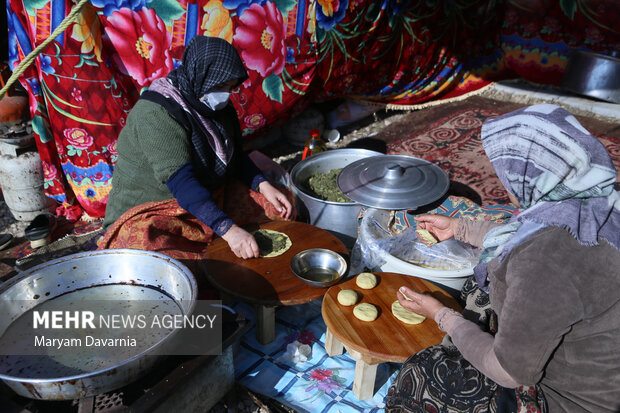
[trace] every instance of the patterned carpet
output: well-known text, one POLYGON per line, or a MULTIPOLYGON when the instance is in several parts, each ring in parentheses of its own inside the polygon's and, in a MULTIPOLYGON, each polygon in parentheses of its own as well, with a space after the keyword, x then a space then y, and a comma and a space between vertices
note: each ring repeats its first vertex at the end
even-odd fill
MULTIPOLYGON (((425 159, 436 164, 446 171, 453 182, 462 184, 474 191, 479 197, 482 204, 504 204, 509 202, 506 192, 493 170, 481 144, 480 132, 482 124, 486 119, 494 118, 505 113, 496 109, 472 106, 474 107, 462 108, 433 122, 425 128, 412 133, 387 145, 387 154, 411 155, 425 159)), ((614 137, 606 135, 595 134, 603 143, 612 156, 616 169, 620 170, 620 137, 614 137)))
POLYGON ((64 224, 65 230, 62 229, 63 225, 59 225, 60 231, 57 228, 53 233, 53 237, 54 241, 44 246, 35 249, 31 248, 29 241, 24 242, 11 251, 16 259, 14 266, 18 271, 24 271, 37 265, 45 263, 53 259, 64 257, 68 255, 86 251, 92 251, 96 249, 96 241, 99 237, 98 235, 103 232, 101 221, 95 222, 83 222, 79 221, 72 226, 68 224, 64 224))

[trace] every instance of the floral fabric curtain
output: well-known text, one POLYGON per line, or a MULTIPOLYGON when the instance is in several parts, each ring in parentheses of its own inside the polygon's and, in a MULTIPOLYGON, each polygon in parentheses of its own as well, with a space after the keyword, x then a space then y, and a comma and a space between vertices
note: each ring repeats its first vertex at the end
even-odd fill
MULTIPOLYGON (((34 130, 44 169, 46 194, 63 204, 59 213, 77 217, 83 210, 93 217, 104 216, 116 156, 116 140, 130 110, 140 94, 154 79, 164 76, 180 63, 185 46, 194 35, 218 36, 234 44, 246 64, 250 78, 234 92, 232 99, 236 107, 244 134, 250 134, 289 115, 293 108, 304 108, 316 66, 316 46, 309 4, 305 2, 279 1, 201 0, 197 1, 175 0, 93 0, 86 4, 75 22, 42 51, 22 79, 30 94, 34 130)), ((8 0, 11 66, 15 67, 25 56, 48 37, 75 5, 69 0, 8 0)))
MULTIPOLYGON (((78 19, 40 53, 20 79, 30 94, 34 131, 45 174, 45 192, 60 203, 59 213, 75 218, 83 211, 96 218, 104 215, 116 157, 116 140, 129 111, 141 93, 154 79, 164 76, 180 62, 185 46, 195 34, 223 37, 237 48, 251 77, 233 92, 232 96, 244 134, 250 140, 251 135, 302 111, 310 101, 344 98, 366 99, 408 108, 430 101, 459 97, 488 85, 491 81, 515 76, 556 85, 571 49, 579 47, 600 51, 620 50, 617 24, 619 7, 614 0, 509 0, 286 0, 92 0, 83 7, 78 19)), ((7 0, 10 63, 13 68, 59 26, 75 4, 70 0, 7 0)))

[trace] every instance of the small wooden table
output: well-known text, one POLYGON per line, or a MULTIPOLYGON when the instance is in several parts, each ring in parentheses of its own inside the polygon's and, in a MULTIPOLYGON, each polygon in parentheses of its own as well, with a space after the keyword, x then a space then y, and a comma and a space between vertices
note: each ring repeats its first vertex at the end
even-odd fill
POLYGON ((326 230, 304 223, 292 221, 272 221, 260 225, 244 226, 246 230, 252 232, 260 228, 283 232, 289 236, 292 242, 291 248, 279 257, 242 259, 235 256, 226 242, 221 238, 216 239, 207 249, 205 264, 207 276, 214 286, 233 297, 256 305, 256 337, 260 343, 265 344, 275 340, 275 306, 280 305, 294 305, 306 303, 322 297, 328 289, 308 285, 296 277, 290 267, 290 260, 298 252, 312 248, 325 248, 341 254, 348 260, 348 249, 339 239, 326 230))
POLYGON ((327 327, 326 336, 326 351, 331 356, 342 354, 345 348, 356 361, 353 391, 360 401, 373 397, 377 365, 383 362, 395 362, 402 363, 412 355, 423 349, 441 342, 445 333, 439 329, 434 320, 428 319, 417 325, 406 324, 395 318, 391 311, 392 303, 397 300, 396 292, 402 286, 406 286, 416 291, 429 293, 446 305, 461 312, 460 306, 451 296, 440 288, 425 280, 411 276, 392 273, 374 273, 378 279, 378 285, 373 289, 365 290, 358 287, 353 278, 329 288, 322 302, 322 315, 327 327), (353 289, 363 296, 357 303, 370 303, 378 307, 379 315, 375 321, 365 322, 358 319, 352 314, 354 306, 341 306, 337 300, 337 294, 344 289, 353 289))

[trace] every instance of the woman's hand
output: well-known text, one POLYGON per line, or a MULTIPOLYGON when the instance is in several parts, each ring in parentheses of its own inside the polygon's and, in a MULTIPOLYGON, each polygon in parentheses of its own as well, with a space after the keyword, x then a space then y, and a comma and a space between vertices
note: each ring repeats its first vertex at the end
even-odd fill
POLYGON ((400 303, 404 308, 423 316, 434 320, 436 313, 445 306, 432 296, 415 292, 409 288, 402 286, 397 292, 397 297, 400 303), (407 297, 411 300, 408 300, 404 297, 407 297))
POLYGON ((428 231, 439 241, 443 241, 454 237, 458 223, 458 218, 456 218, 435 214, 428 215, 415 216, 414 218, 417 222, 417 226, 422 229, 426 229, 428 231))
POLYGON ((264 181, 259 184, 258 188, 261 194, 263 194, 267 200, 275 207, 278 212, 279 216, 286 220, 290 219, 292 211, 292 206, 289 200, 282 192, 275 188, 272 184, 267 181, 264 181))
POLYGON ((222 237, 229 245, 230 249, 237 257, 245 259, 259 257, 260 255, 260 251, 257 243, 254 237, 248 232, 238 226, 233 224, 229 229, 222 237))

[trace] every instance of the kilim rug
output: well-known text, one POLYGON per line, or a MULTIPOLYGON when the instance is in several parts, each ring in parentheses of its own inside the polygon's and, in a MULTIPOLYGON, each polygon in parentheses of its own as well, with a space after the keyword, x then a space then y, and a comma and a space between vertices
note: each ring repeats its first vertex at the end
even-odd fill
MULTIPOLYGON (((479 195, 483 205, 488 204, 505 204, 509 202, 507 194, 495 173, 483 149, 480 136, 481 126, 485 120, 497 117, 506 112, 483 107, 460 108, 460 109, 433 122, 425 128, 412 133, 387 145, 387 154, 394 154, 411 155, 425 159, 439 166, 448 173, 451 180, 469 187, 479 195)), ((612 158, 617 170, 620 170, 620 137, 615 137, 593 133, 606 147, 612 158)))
POLYGON ((24 242, 12 250, 12 256, 17 259, 22 261, 21 271, 27 268, 23 266, 29 257, 38 257, 31 263, 41 263, 54 258, 58 258, 73 253, 95 249, 96 246, 86 244, 90 239, 102 231, 102 220, 100 219, 89 221, 80 220, 74 223, 69 222, 63 217, 57 217, 58 223, 52 234, 53 242, 45 246, 35 249, 31 248, 30 242, 24 242))

